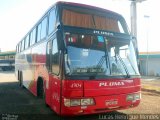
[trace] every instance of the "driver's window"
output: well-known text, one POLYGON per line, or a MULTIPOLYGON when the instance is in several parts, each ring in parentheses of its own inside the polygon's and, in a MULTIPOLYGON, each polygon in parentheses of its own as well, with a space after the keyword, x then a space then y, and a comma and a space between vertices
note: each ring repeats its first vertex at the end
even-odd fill
POLYGON ((46 56, 46 65, 48 70, 51 71, 51 55, 52 45, 52 41, 50 41, 47 43, 46 56))

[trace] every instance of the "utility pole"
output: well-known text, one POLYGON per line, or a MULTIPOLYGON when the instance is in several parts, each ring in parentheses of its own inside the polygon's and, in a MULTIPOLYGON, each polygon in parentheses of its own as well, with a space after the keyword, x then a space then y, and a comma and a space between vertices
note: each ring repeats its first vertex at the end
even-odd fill
MULTIPOLYGON (((137 5, 135 4, 140 3, 147 0, 130 0, 131 2, 130 8, 131 20, 131 34, 137 38, 137 5)), ((137 40, 135 44, 136 45, 137 44, 137 40)))
POLYGON ((137 14, 136 1, 134 0, 130 0, 132 1, 130 7, 131 23, 131 32, 133 36, 137 37, 137 14))
POLYGON ((149 43, 148 45, 149 39, 148 41, 149 28, 149 20, 150 16, 146 15, 144 15, 144 17, 146 20, 146 39, 147 43, 146 48, 147 53, 146 64, 146 73, 147 77, 149 75, 148 68, 149 68, 148 65, 149 58, 148 54, 149 56, 148 51, 148 47, 149 43))
POLYGON ((147 1, 145 0, 128 0, 131 1, 130 9, 131 23, 131 34, 136 38, 133 42, 134 47, 136 51, 136 56, 137 60, 138 64, 137 62, 139 70, 140 70, 140 63, 138 55, 139 51, 138 51, 137 36, 137 3, 140 2, 140 3, 144 1, 147 1))

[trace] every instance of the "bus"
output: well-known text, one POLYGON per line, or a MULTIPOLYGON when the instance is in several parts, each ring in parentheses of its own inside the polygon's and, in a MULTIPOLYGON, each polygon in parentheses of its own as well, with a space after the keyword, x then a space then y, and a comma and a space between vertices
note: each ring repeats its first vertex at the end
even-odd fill
POLYGON ((133 108, 139 105, 141 97, 141 91, 140 76, 137 64, 136 54, 133 43, 134 41, 134 37, 130 35, 127 25, 124 19, 121 15, 111 11, 93 6, 78 3, 66 2, 58 2, 50 8, 16 46, 15 72, 20 85, 28 89, 34 95, 44 100, 47 106, 48 106, 59 115, 66 116, 102 113, 123 109, 133 108))

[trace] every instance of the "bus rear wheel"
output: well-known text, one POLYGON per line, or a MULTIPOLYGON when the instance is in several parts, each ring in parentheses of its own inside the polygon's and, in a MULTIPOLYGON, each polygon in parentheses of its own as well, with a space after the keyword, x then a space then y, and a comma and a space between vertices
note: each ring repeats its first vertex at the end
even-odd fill
POLYGON ((23 71, 19 72, 19 86, 23 88, 23 76, 22 72, 23 71))

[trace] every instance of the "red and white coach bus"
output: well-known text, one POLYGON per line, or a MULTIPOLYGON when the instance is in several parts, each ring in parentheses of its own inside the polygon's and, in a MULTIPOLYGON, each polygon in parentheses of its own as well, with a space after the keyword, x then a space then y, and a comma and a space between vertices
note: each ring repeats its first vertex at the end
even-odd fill
POLYGON ((141 95, 140 77, 137 65, 136 54, 133 44, 134 40, 128 31, 126 23, 123 17, 116 13, 104 9, 82 4, 63 2, 58 2, 46 12, 42 18, 37 23, 25 36, 17 45, 16 50, 17 50, 15 68, 16 75, 20 85, 25 87, 36 96, 44 99, 46 104, 59 115, 75 115, 99 113, 135 107, 140 103, 141 95))

